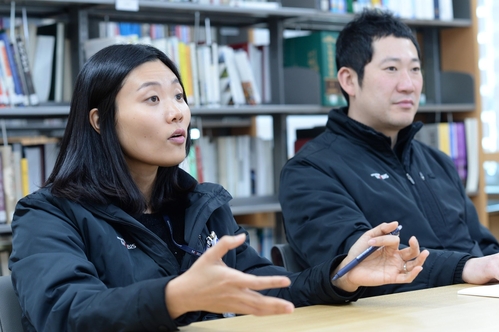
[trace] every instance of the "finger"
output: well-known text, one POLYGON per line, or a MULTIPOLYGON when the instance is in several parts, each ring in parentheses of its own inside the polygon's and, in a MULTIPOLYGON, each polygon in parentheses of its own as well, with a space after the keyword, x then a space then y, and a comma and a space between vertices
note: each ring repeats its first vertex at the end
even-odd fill
POLYGON ((396 283, 408 283, 412 282, 423 269, 423 267, 421 266, 417 266, 412 269, 413 270, 406 272, 408 273, 402 272, 398 275, 396 279, 396 283))
POLYGON ((256 276, 244 273, 241 272, 237 277, 233 279, 235 285, 241 288, 247 288, 253 290, 263 290, 267 289, 288 287, 291 283, 290 279, 285 276, 256 276))
POLYGON ((248 314, 251 314, 259 316, 268 315, 290 313, 294 310, 294 306, 291 302, 281 299, 275 297, 267 296, 261 294, 257 292, 251 290, 247 290, 238 294, 238 298, 234 301, 238 309, 248 314))
POLYGON ((388 234, 396 229, 398 225, 398 221, 392 221, 394 222, 387 223, 383 223, 370 230, 365 233, 369 235, 369 236, 373 238, 388 234))
POLYGON ((237 247, 241 245, 245 241, 246 235, 244 233, 234 236, 224 236, 220 239, 216 245, 208 249, 203 256, 207 256, 214 259, 221 259, 228 251, 237 247))
POLYGON ((428 250, 424 250, 413 260, 407 261, 406 263, 406 267, 408 271, 410 271, 415 267, 419 266, 423 266, 424 263, 426 259, 429 255, 429 251, 428 250))
POLYGON ((390 235, 382 235, 373 238, 368 241, 368 244, 372 246, 376 246, 381 247, 381 246, 388 247, 392 247, 396 249, 398 249, 400 243, 400 239, 398 236, 390 235))
POLYGON ((416 257, 420 254, 420 249, 419 244, 417 240, 413 235, 409 240, 409 247, 405 248, 400 251, 400 254, 403 260, 408 261, 413 259, 416 257))

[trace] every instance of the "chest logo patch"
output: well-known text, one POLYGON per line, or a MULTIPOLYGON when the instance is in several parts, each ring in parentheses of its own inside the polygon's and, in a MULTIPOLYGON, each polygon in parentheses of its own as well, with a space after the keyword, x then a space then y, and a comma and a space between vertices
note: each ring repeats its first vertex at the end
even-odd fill
POLYGON ((136 249, 136 245, 134 244, 127 244, 125 240, 123 238, 119 237, 116 238, 119 239, 122 245, 126 247, 126 248, 130 250, 132 249, 136 249))
POLYGON ((385 173, 385 174, 376 173, 372 173, 371 175, 370 173, 370 176, 375 177, 377 179, 384 180, 389 178, 389 175, 385 173))

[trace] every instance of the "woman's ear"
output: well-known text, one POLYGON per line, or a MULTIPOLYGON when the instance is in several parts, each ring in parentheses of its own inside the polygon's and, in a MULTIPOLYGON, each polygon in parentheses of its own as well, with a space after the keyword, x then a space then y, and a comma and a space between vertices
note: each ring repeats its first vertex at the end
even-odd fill
POLYGON ((96 132, 100 134, 99 117, 98 109, 97 108, 93 108, 89 113, 89 120, 91 125, 94 129, 96 132))
POLYGON ((356 88, 357 84, 357 76, 356 72, 352 69, 347 67, 341 67, 337 75, 338 82, 339 82, 342 88, 350 97, 354 97, 355 95, 356 88))

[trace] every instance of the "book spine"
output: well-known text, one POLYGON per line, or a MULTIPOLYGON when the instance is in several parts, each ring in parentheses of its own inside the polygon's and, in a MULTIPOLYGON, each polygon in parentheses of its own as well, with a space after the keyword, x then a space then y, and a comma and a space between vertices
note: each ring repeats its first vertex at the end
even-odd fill
POLYGON ((19 75, 19 71, 16 64, 13 47, 6 33, 0 33, 0 39, 2 39, 4 43, 7 56, 8 65, 9 65, 13 81, 14 87, 14 96, 13 96, 15 104, 22 104, 24 101, 24 92, 22 88, 22 84, 19 75))
POLYGON ((7 216, 5 200, 4 193, 4 188, 3 171, 2 160, 2 156, 0 153, 0 224, 5 224, 7 221, 7 216))
POLYGON ((16 39, 17 50, 18 50, 22 72, 24 76, 26 83, 26 93, 28 97, 29 103, 31 105, 38 105, 39 103, 38 97, 36 94, 32 77, 31 69, 27 52, 25 44, 23 39, 19 35, 16 39))

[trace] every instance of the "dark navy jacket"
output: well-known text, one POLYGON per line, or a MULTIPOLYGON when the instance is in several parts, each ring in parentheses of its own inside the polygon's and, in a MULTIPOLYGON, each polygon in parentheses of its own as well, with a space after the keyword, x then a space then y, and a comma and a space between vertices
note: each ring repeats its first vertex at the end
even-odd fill
MULTIPOLYGON (((187 313, 174 321, 170 318, 166 306, 164 292, 166 284, 173 278, 189 268, 196 258, 186 253, 180 266, 164 242, 135 219, 116 206, 80 205, 68 200, 54 197, 46 187, 24 198, 18 203, 12 225, 13 235, 13 250, 10 260, 13 283, 23 309, 25 329, 31 331, 142 331, 175 330, 177 325, 183 325, 199 320, 217 318, 214 314, 202 312, 187 313)), ((247 240, 244 244, 228 253, 223 259, 227 266, 256 275, 290 275, 293 284, 288 288, 268 290, 264 293, 289 300, 297 306, 332 303, 342 303, 357 299, 361 291, 345 294, 333 288, 330 282, 330 271, 343 258, 332 259, 300 274, 291 275, 283 269, 272 265, 254 251, 247 240)), ((185 234, 185 244, 202 252, 205 248, 205 239, 212 230, 220 237, 227 234, 235 235, 246 231, 234 222, 228 202, 232 198, 221 186, 213 184, 200 184, 189 194, 190 206, 186 209, 185 234)), ((195 181, 182 171, 183 181, 195 181)))
POLYGON ((490 232, 480 223, 474 206, 466 194, 452 160, 448 156, 413 139, 422 124, 417 122, 400 131, 395 148, 391 149, 391 139, 360 123, 349 118, 344 109, 330 111, 325 132, 306 144, 284 167, 281 173, 279 198, 282 208, 287 238, 293 249, 299 253, 304 266, 311 266, 324 261, 324 257, 332 257, 346 252, 364 232, 384 222, 397 221, 403 226, 400 236, 402 244, 407 245, 410 236, 416 236, 421 246, 431 251, 421 273, 412 284, 391 285, 367 289, 364 295, 369 296, 452 284, 462 281, 462 270, 466 261, 472 256, 490 255, 499 252, 499 244, 490 232))

